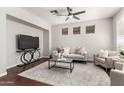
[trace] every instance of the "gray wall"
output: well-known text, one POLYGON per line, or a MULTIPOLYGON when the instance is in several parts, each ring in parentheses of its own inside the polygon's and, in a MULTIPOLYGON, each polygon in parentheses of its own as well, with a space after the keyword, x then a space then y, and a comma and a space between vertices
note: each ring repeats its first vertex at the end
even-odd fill
MULTIPOLYGON (((7 24, 6 24, 7 22, 6 15, 10 15, 23 20, 32 24, 34 24, 45 29, 48 29, 48 31, 51 27, 51 25, 47 23, 43 19, 38 17, 33 14, 29 13, 29 12, 24 10, 23 8, 15 7, 12 8, 8 7, 9 8, 5 7, 7 8, 3 7, 0 7, 0 52, 1 50, 0 59, 0 76, 6 75, 7 73, 7 68, 8 64, 7 66, 8 63, 8 57, 7 53, 8 55, 8 50, 12 50, 11 49, 11 44, 12 44, 14 43, 10 43, 10 46, 8 46, 7 42, 8 43, 9 42, 7 38, 7 35, 10 35, 6 33, 8 33, 8 32, 6 28, 7 28, 7 24), (9 47, 9 49, 7 48, 9 47)), ((10 57, 9 59, 12 61, 11 58, 13 56, 8 56, 10 57)), ((17 30, 22 30, 18 28, 17 30)), ((13 30, 10 31, 14 32, 13 30)), ((17 60, 13 61, 16 62, 17 60)), ((12 54, 14 54, 13 52, 12 54)), ((11 33, 10 34, 11 36, 11 33)), ((14 51, 15 53, 15 50, 14 51)))
POLYGON ((0 77, 7 74, 6 69, 6 60, 7 62, 6 58, 7 60, 6 55, 6 15, 4 13, 0 11, 0 53, 1 51, 0 56, 0 77))
MULTIPOLYGON (((7 18, 7 27, 6 25, 7 29, 7 68, 14 66, 21 63, 20 60, 20 58, 21 54, 16 52, 16 35, 21 34, 29 35, 34 36, 38 36, 39 38, 39 46, 41 54, 41 58, 43 55, 43 31, 35 28, 31 26, 27 25, 21 23, 20 20, 17 21, 7 18)), ((29 57, 29 55, 26 56, 29 57)))
POLYGON ((93 54, 98 52, 101 49, 112 49, 112 19, 110 18, 106 18, 108 19, 104 19, 89 21, 76 23, 64 24, 60 25, 52 26, 51 32, 52 38, 51 36, 52 40, 52 49, 55 49, 57 47, 74 47, 85 46, 87 51, 88 51, 88 57, 91 58, 92 58, 93 54), (95 34, 85 34, 85 27, 89 25, 95 25, 95 34), (81 26, 81 34, 79 35, 73 35, 73 31, 72 33, 73 27, 77 27, 75 26, 81 26), (67 36, 62 36, 61 33, 61 29, 67 27, 68 27, 69 31, 69 35, 67 36))

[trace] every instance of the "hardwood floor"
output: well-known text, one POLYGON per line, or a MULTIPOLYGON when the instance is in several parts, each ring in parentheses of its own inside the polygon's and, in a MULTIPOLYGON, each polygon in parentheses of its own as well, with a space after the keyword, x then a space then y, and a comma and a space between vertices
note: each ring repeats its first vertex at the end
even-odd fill
POLYGON ((0 77, 0 86, 47 86, 50 85, 42 82, 40 82, 30 79, 19 76, 18 74, 35 66, 40 64, 48 60, 49 59, 44 58, 42 59, 41 60, 30 64, 22 67, 14 67, 7 70, 7 75, 6 75, 2 77, 0 77))

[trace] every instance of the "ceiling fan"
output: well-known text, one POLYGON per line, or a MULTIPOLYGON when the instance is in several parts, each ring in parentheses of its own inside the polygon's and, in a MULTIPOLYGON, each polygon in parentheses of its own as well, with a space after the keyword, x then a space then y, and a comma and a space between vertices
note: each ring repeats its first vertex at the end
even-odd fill
POLYGON ((66 21, 70 18, 73 18, 79 20, 81 19, 75 15, 77 15, 87 12, 85 11, 81 11, 73 13, 72 14, 72 9, 70 7, 66 7, 68 14, 67 15, 63 15, 59 14, 58 10, 54 10, 50 11, 53 15, 62 16, 66 16, 68 17, 64 20, 66 21))

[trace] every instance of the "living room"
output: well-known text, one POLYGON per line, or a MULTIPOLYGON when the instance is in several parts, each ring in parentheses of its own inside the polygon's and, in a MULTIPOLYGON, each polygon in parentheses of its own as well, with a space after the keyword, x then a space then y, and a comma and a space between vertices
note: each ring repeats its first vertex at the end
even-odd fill
POLYGON ((9 8, 0 8, 0 26, 1 32, 0 37, 1 42, 0 51, 2 52, 0 55, 1 66, 0 71, 0 85, 30 85, 28 86, 34 85, 38 85, 43 86, 47 85, 64 86, 109 86, 113 85, 116 86, 120 85, 124 85, 123 75, 119 75, 123 73, 123 44, 124 46, 123 39, 123 28, 124 8, 120 7, 26 7, 17 7, 9 8), (29 48, 21 48, 24 47, 29 47, 31 39, 27 41, 30 37, 38 38, 38 43, 37 47, 29 48), (21 40, 26 43, 21 47, 21 40), (99 54, 99 57, 95 56, 95 54, 99 54), (63 69, 63 67, 68 67, 68 69, 63 69), (19 38, 16 37, 19 36, 19 38))

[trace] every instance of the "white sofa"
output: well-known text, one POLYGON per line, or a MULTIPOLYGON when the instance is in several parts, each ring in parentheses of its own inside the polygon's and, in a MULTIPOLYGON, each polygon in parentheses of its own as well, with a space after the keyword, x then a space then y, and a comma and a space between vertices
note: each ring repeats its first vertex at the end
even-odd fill
POLYGON ((113 58, 119 57, 117 52, 115 51, 113 51, 109 50, 106 56, 105 54, 102 58, 98 52, 98 54, 94 54, 94 61, 95 65, 99 65, 105 68, 106 68, 106 72, 109 68, 110 69, 114 67, 114 62, 113 58))
MULTIPOLYGON (((86 63, 87 59, 87 50, 86 52, 85 47, 73 48, 68 47, 64 47, 63 49, 62 47, 63 51, 62 56, 65 58, 70 58, 74 60, 85 61, 86 63)), ((58 57, 59 54, 56 49, 54 51, 53 49, 52 56, 53 57, 58 57)))

